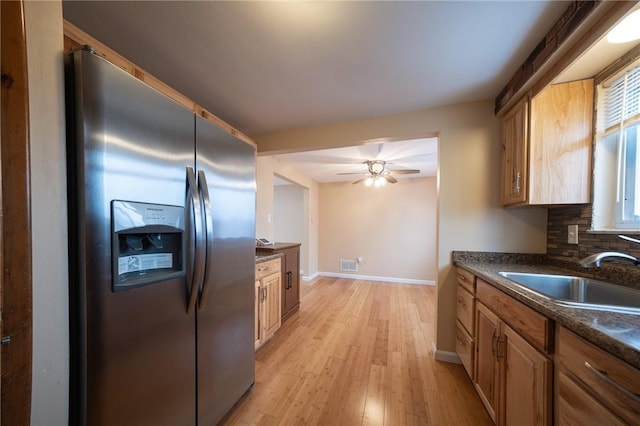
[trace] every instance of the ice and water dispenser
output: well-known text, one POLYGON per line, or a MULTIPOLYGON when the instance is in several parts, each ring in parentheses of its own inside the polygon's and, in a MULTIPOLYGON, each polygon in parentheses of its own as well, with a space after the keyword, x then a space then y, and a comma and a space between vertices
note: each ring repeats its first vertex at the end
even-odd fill
POLYGON ((111 203, 112 223, 112 281, 113 291, 120 291, 184 276, 184 256, 185 224, 184 207, 115 200, 111 203))

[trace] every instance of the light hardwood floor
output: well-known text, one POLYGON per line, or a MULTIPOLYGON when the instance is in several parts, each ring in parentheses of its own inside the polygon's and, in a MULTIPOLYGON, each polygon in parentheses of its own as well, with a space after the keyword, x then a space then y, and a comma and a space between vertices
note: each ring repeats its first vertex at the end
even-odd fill
POLYGON ((238 403, 221 423, 225 425, 426 425, 488 425, 492 424, 462 366, 436 361, 433 353, 435 306, 435 287, 322 277, 313 281, 301 283, 301 307, 299 312, 285 322, 274 338, 256 353, 256 380, 253 389, 238 403))

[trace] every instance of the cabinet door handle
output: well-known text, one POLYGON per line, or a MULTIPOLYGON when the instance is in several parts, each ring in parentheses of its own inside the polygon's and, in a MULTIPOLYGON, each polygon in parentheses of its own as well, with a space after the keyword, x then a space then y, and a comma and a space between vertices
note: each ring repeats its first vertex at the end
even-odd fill
POLYGON ((492 335, 492 354, 495 358, 496 357, 497 345, 497 338, 496 331, 494 328, 492 335))
POLYGON ((597 377, 606 382, 623 394, 632 399, 636 401, 640 401, 640 395, 629 390, 610 378, 606 371, 597 368, 593 366, 587 361, 585 361, 585 367, 594 373, 597 377))
POLYGON ((515 189, 518 194, 521 192, 521 181, 522 177, 521 172, 517 172, 516 177, 515 189))
POLYGON ((285 274, 287 274, 287 281, 285 289, 289 289, 292 288, 292 273, 293 272, 289 271, 285 274))
POLYGON ((497 337, 496 342, 496 358, 499 359, 504 357, 504 355, 505 341, 499 337, 497 337))

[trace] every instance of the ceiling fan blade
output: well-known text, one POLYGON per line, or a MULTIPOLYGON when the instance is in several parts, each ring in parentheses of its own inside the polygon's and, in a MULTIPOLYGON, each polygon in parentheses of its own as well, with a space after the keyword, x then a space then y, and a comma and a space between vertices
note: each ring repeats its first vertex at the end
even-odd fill
POLYGON ((398 180, 388 174, 385 174, 384 177, 385 178, 387 182, 392 183, 396 183, 397 181, 398 180))
POLYGON ((425 153, 400 157, 390 158, 387 163, 390 164, 395 164, 402 163, 408 161, 412 162, 419 161, 424 161, 437 160, 438 152, 434 152, 432 153, 425 153))
POLYGON ((420 170, 416 169, 410 169, 408 170, 387 170, 387 173, 392 174, 397 174, 395 175, 404 174, 411 174, 420 173, 420 170))
POLYGON ((286 161, 288 160, 300 163, 310 163, 314 164, 318 163, 323 164, 343 164, 352 165, 365 164, 367 161, 358 155, 345 155, 341 156, 337 155, 328 155, 317 154, 313 152, 302 152, 300 153, 280 154, 278 157, 286 161))
POLYGON ((364 178, 362 178, 352 182, 353 185, 354 183, 354 185, 364 181, 368 178, 366 177, 364 178))
POLYGON ((341 173, 337 173, 337 175, 369 175, 369 173, 361 172, 339 172, 341 173))

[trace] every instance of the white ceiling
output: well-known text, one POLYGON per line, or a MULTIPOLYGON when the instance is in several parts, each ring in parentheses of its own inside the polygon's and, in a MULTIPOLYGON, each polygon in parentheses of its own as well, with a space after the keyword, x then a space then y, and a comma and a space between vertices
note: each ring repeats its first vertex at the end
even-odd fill
POLYGON ((337 173, 366 173, 369 167, 364 163, 368 160, 381 160, 386 161, 386 170, 399 170, 418 169, 420 173, 405 175, 393 175, 396 179, 400 180, 408 178, 435 176, 437 171, 437 138, 421 138, 412 140, 394 141, 378 141, 356 146, 296 153, 276 155, 277 159, 293 165, 296 169, 300 170, 317 182, 321 183, 354 181, 363 177, 359 175, 341 175, 337 173))
POLYGON ((282 2, 162 1, 123 2, 117 1, 63 1, 63 10, 65 18, 243 132, 252 135, 270 131, 419 109, 428 107, 494 98, 566 8, 567 2, 537 1, 286 1, 282 2))
MULTIPOLYGON (((522 1, 258 1, 126 1, 64 1, 63 10, 65 18, 243 132, 251 136, 272 131, 414 110, 429 107, 495 98, 514 73, 568 6, 569 2, 548 0, 522 1)), ((421 173, 397 178, 434 176, 437 169, 437 143, 434 138, 408 141, 379 141, 361 146, 276 156, 319 182, 348 181, 353 176, 340 176, 336 173, 366 171, 365 160, 382 159, 390 162, 389 169, 420 169, 421 173)), ((600 70, 598 64, 621 55, 623 47, 604 46, 605 55, 590 61, 587 54, 581 61, 589 65, 573 67, 559 79, 566 80, 590 77, 600 70)))

